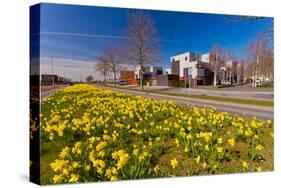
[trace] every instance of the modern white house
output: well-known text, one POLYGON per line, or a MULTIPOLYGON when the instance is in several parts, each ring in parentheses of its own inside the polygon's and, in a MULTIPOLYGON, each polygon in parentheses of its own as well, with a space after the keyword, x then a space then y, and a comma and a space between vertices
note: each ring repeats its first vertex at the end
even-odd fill
POLYGON ((212 72, 210 68, 209 59, 210 59, 210 55, 209 53, 203 54, 196 54, 191 52, 187 52, 185 53, 179 54, 170 58, 171 66, 171 74, 177 75, 179 76, 179 80, 185 81, 189 81, 189 79, 191 79, 191 83, 193 86, 200 85, 204 85, 211 82, 212 80, 212 72))

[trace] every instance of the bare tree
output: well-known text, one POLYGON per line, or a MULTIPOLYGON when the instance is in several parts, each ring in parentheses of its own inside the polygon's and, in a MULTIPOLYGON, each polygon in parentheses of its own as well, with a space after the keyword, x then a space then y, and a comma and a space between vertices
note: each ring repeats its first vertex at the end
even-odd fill
POLYGON ((253 83, 253 87, 257 86, 256 80, 262 78, 262 79, 266 78, 272 80, 273 80, 273 74, 274 70, 273 69, 274 65, 273 61, 273 52, 271 51, 271 47, 268 46, 268 41, 263 38, 259 37, 257 40, 249 44, 247 48, 247 53, 248 63, 253 65, 247 67, 247 69, 251 68, 252 74, 253 83))
POLYGON ((253 88, 254 87, 256 87, 256 81, 258 69, 258 52, 256 43, 254 42, 255 43, 250 43, 247 47, 247 57, 249 65, 248 64, 247 71, 248 75, 251 79, 253 88))
MULTIPOLYGON (((273 21, 271 21, 267 28, 263 31, 259 32, 257 40, 252 43, 248 45, 247 50, 248 65, 245 71, 245 76, 251 76, 248 74, 252 73, 251 77, 253 81, 253 86, 256 87, 256 80, 258 77, 261 78, 267 78, 271 80, 273 80, 273 74, 274 70, 273 69, 274 65, 273 61, 273 42, 274 32, 273 21)), ((270 19, 274 20, 272 18, 259 16, 226 16, 225 18, 227 22, 231 23, 238 22, 256 22, 260 20, 270 19)))
POLYGON ((100 59, 96 65, 95 66, 95 70, 99 72, 104 78, 104 85, 106 85, 106 81, 109 71, 109 67, 107 63, 100 59))
POLYGON ((90 83, 92 82, 94 78, 92 77, 94 76, 89 75, 86 79, 87 82, 90 83))
POLYGON ((247 65, 245 72, 245 76, 244 80, 246 81, 250 80, 251 84, 253 80, 252 78, 255 73, 255 68, 256 70, 255 65, 254 63, 251 63, 247 65))
POLYGON ((107 46, 102 53, 100 57, 98 57, 98 59, 106 64, 110 70, 112 72, 113 76, 114 87, 116 87, 117 75, 118 71, 120 70, 121 54, 120 48, 117 46, 112 44, 108 46, 107 46))
POLYGON ((269 78, 270 81, 273 81, 274 79, 274 58, 273 51, 267 51, 267 53, 265 55, 265 62, 267 62, 265 68, 264 67, 265 75, 268 79, 269 78))
POLYGON ((236 76, 236 80, 237 84, 241 84, 240 83, 244 77, 244 60, 240 60, 240 61, 236 63, 235 68, 234 68, 236 76))
POLYGON ((157 31, 154 23, 151 17, 142 11, 138 11, 129 13, 128 27, 126 29, 124 33, 125 43, 125 47, 124 56, 128 61, 133 63, 140 67, 139 76, 140 80, 141 90, 143 90, 143 73, 146 66, 150 65, 154 65, 159 60, 158 55, 159 47, 160 49, 159 41, 157 38, 157 31))
POLYGON ((210 66, 212 70, 214 73, 214 86, 216 86, 217 82, 217 78, 218 74, 221 70, 223 64, 222 55, 223 57, 222 50, 219 45, 215 45, 211 48, 210 55, 210 66))
POLYGON ((233 83, 231 82, 235 79, 233 79, 236 75, 236 66, 237 64, 234 52, 230 50, 225 50, 221 53, 223 53, 223 66, 225 66, 227 71, 228 77, 228 79, 229 83, 233 83), (229 63, 231 64, 226 64, 229 63))

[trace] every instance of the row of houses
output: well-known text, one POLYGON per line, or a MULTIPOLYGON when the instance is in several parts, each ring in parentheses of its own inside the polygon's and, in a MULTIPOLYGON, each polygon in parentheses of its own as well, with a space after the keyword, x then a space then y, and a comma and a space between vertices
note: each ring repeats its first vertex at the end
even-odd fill
MULTIPOLYGON (((184 85, 191 84, 191 86, 206 85, 213 84, 214 74, 210 65, 210 53, 202 54, 197 54, 190 52, 179 54, 170 58, 170 68, 164 69, 158 66, 148 66, 143 68, 143 80, 149 80, 152 85, 166 86, 170 83, 180 82, 186 84, 184 85)), ((217 80, 219 84, 228 84, 232 83, 237 80, 236 75, 232 73, 233 67, 237 66, 238 62, 232 61, 227 61, 222 69, 218 75, 218 79, 217 80)), ((128 70, 120 72, 120 78, 121 82, 131 85, 136 84, 140 74, 140 67, 138 67, 133 71, 128 71, 128 70)))

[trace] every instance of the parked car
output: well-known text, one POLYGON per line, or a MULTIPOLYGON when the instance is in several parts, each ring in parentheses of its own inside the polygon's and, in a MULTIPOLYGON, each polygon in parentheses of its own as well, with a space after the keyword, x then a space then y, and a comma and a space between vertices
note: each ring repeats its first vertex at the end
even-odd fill
POLYGON ((256 79, 255 81, 256 83, 260 83, 262 81, 260 79, 256 79))
POLYGON ((127 83, 128 85, 127 80, 120 80, 119 83, 119 85, 127 85, 127 83))

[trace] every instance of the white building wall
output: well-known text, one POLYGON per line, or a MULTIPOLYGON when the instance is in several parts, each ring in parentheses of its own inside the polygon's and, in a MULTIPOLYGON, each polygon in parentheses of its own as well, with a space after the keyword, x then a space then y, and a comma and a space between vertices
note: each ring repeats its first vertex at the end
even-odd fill
POLYGON ((163 69, 164 68, 160 67, 151 66, 151 71, 152 69, 151 73, 154 75, 158 74, 157 73, 157 71, 162 71, 163 73, 163 69))
POLYGON ((138 64, 135 69, 135 78, 138 79, 139 79, 140 75, 139 72, 140 70, 140 66, 138 64))
POLYGON ((189 62, 183 61, 181 62, 180 63, 180 67, 179 65, 180 69, 180 72, 179 70, 180 74, 179 76, 182 77, 184 77, 184 68, 187 68, 192 66, 189 62))
POLYGON ((201 57, 201 61, 207 63, 211 62, 210 61, 210 54, 208 53, 204 54, 202 54, 201 57))
MULTIPOLYGON (((151 73, 152 75, 156 75, 157 71, 158 70, 162 70, 163 72, 163 68, 161 67, 150 66, 146 66, 145 69, 144 73, 151 73)), ((138 64, 135 69, 135 72, 136 78, 140 79, 139 78, 140 67, 138 64)))
POLYGON ((192 55, 193 57, 195 54, 188 52, 186 53, 181 54, 171 57, 170 59, 171 63, 173 60, 178 61, 179 61, 179 75, 180 77, 184 77, 184 68, 192 68, 192 78, 194 78, 197 76, 197 72, 196 63, 197 65, 198 61, 192 61, 193 59, 192 55))
POLYGON ((197 70, 196 66, 198 62, 199 61, 194 61, 190 63, 192 65, 190 66, 192 69, 191 74, 192 72, 192 78, 196 78, 198 73, 197 71, 198 69, 197 70))
POLYGON ((190 67, 189 61, 190 57, 190 52, 185 53, 181 54, 171 57, 171 63, 173 60, 178 61, 179 61, 179 76, 181 77, 185 76, 184 75, 183 69, 189 67, 190 67))

